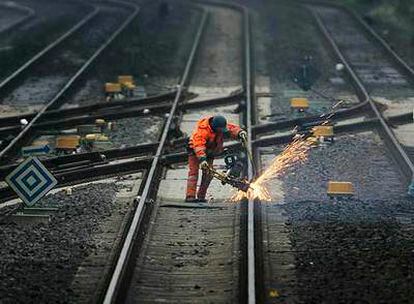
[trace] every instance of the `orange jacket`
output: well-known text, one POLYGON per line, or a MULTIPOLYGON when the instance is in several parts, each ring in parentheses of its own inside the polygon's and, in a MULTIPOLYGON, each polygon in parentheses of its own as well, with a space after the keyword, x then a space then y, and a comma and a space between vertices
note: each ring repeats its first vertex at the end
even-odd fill
MULTIPOLYGON (((194 151, 198 158, 207 157, 207 155, 211 155, 218 154, 223 152, 223 137, 225 133, 221 132, 214 132, 210 126, 209 121, 212 116, 208 116, 199 120, 190 138, 190 146, 194 151)), ((237 124, 227 123, 228 132, 232 138, 237 139, 238 133, 242 130, 237 124)))

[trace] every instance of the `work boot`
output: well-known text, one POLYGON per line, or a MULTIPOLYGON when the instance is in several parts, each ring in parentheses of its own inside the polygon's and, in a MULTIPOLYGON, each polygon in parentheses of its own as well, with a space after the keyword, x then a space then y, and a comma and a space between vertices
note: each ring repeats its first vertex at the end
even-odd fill
POLYGON ((198 201, 195 197, 189 196, 188 195, 185 199, 185 202, 194 203, 198 202, 198 201))

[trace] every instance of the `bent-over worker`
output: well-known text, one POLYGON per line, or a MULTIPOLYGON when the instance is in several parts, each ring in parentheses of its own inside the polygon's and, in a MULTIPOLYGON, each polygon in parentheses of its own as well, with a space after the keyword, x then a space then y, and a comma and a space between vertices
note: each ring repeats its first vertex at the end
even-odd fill
POLYGON ((221 154, 223 151, 223 145, 224 135, 228 134, 234 139, 247 140, 247 132, 241 129, 237 124, 227 123, 226 118, 220 115, 216 116, 210 116, 203 118, 198 121, 189 141, 189 153, 188 157, 189 167, 188 178, 187 183, 186 202, 205 202, 206 193, 212 178, 207 169, 213 164, 214 156, 221 154), (203 170, 201 182, 196 198, 198 176, 199 168, 203 170))

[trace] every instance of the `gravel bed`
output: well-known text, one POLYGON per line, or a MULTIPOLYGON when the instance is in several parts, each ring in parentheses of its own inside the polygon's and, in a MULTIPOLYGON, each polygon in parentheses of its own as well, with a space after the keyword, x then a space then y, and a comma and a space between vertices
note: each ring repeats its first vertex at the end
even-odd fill
POLYGON ((296 272, 298 279, 298 292, 301 303, 410 303, 414 296, 413 288, 414 278, 413 274, 414 264, 413 254, 414 242, 413 226, 414 220, 413 202, 400 198, 383 200, 379 196, 373 200, 350 200, 334 203, 327 201, 304 201, 287 204, 285 208, 289 218, 288 222, 291 241, 295 256, 296 272))
POLYGON ((14 90, 12 94, 6 97, 3 101, 4 104, 11 107, 16 106, 26 108, 30 106, 35 106, 39 104, 45 104, 55 96, 58 88, 63 86, 66 83, 68 75, 66 77, 54 75, 55 76, 47 76, 40 78, 36 77, 32 77, 26 80, 24 86, 19 87, 14 90), (56 88, 54 90, 50 88, 56 88))
MULTIPOLYGON (((104 135, 108 137, 109 141, 102 145, 97 144, 91 151, 99 151, 108 149, 123 148, 142 144, 158 142, 165 122, 165 118, 158 116, 149 116, 147 117, 136 117, 120 119, 113 121, 115 128, 110 131, 105 131, 104 135)), ((53 149, 55 148, 56 136, 54 135, 43 135, 36 137, 35 141, 41 142, 45 141, 53 149)), ((74 134, 75 130, 71 129, 69 130, 64 130, 61 134, 74 134)), ((52 153, 45 156, 45 158, 57 156, 56 154, 52 153)))
POLYGON ((37 206, 57 207, 58 211, 51 215, 51 220, 49 224, 39 224, 32 226, 22 226, 10 223, 1 225, 0 234, 2 242, 0 249, 0 264, 1 268, 0 275, 0 297, 3 303, 66 303, 73 292, 69 287, 78 266, 85 257, 93 253, 97 246, 93 241, 93 234, 99 230, 99 223, 105 218, 111 215, 111 211, 114 207, 113 203, 116 190, 115 185, 103 184, 93 184, 73 190, 73 194, 68 196, 61 192, 45 197, 37 206))
POLYGON ((286 202, 293 202, 306 199, 309 200, 322 200, 326 198, 327 181, 349 181, 353 183, 357 197, 362 200, 379 198, 383 199, 394 198, 404 194, 406 190, 403 183, 402 176, 387 152, 386 148, 377 134, 370 132, 339 136, 333 145, 311 149, 308 160, 302 165, 290 170, 282 179, 284 183, 284 189, 286 193, 286 202))
MULTIPOLYGON (((263 225, 264 235, 266 288, 268 301, 274 303, 285 303, 289 301, 296 303, 408 303, 413 294, 409 287, 414 281, 409 269, 413 269, 412 253, 414 242, 413 226, 414 222, 414 210, 411 202, 406 195, 406 188, 399 171, 377 134, 373 131, 336 137, 335 144, 311 149, 308 158, 305 163, 289 169, 281 178, 270 183, 269 187, 280 196, 271 203, 264 203, 262 211, 264 220, 263 225), (326 193, 328 181, 351 181, 355 189, 355 196, 351 198, 337 199, 329 199, 326 193), (275 298, 268 295, 275 290, 280 294, 275 298)), ((262 155, 265 165, 270 159, 271 155, 262 155)), ((279 153, 283 147, 276 147, 275 154, 279 153)))
POLYGON ((93 104, 99 102, 105 102, 106 98, 103 86, 105 86, 103 82, 99 80, 94 78, 95 79, 87 79, 83 86, 75 93, 71 99, 66 102, 61 108, 69 108, 80 105, 81 106, 85 106, 89 104, 93 104))
POLYGON ((132 118, 122 119, 116 121, 116 129, 109 134, 110 139, 115 147, 125 147, 132 146, 140 144, 149 143, 158 141, 163 126, 164 120, 163 118, 154 116, 155 117, 132 118))
POLYGON ((269 64, 268 68, 272 73, 275 80, 291 82, 294 71, 303 64, 306 56, 310 56, 314 65, 320 72, 323 80, 328 81, 330 77, 336 76, 334 67, 334 63, 323 39, 314 23, 313 19, 308 10, 301 6, 282 1, 270 4, 270 7, 265 7, 258 13, 261 20, 257 20, 263 29, 263 33, 262 37, 266 39, 267 49, 267 59, 269 64), (301 22, 296 21, 301 20, 301 22))

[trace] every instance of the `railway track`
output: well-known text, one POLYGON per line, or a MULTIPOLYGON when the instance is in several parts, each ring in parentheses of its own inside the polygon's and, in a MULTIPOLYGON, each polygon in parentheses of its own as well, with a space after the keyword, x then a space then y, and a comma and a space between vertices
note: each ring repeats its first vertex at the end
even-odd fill
MULTIPOLYGON (((368 105, 360 109, 360 122, 351 122, 348 126, 337 123, 335 133, 341 129, 347 132, 338 135, 333 145, 311 150, 308 161, 297 169, 288 169, 283 176, 271 182, 269 187, 275 192, 272 197, 280 197, 269 204, 262 204, 263 256, 265 267, 263 293, 257 296, 262 302, 271 303, 293 302, 298 303, 320 302, 387 301, 406 301, 411 294, 399 288, 397 297, 394 289, 388 286, 388 280, 395 280, 403 284, 407 278, 403 275, 380 272, 386 265, 393 265, 398 256, 403 256, 406 249, 403 244, 411 241, 411 237, 405 233, 412 228, 408 221, 402 222, 399 217, 413 217, 406 207, 409 202, 405 196, 407 181, 411 179, 413 172, 410 162, 391 129, 392 123, 384 119, 368 92, 373 92, 373 87, 366 87, 365 79, 374 80, 364 69, 360 70, 351 58, 362 58, 365 63, 371 55, 383 51, 374 44, 366 51, 368 40, 362 27, 354 25, 350 26, 346 12, 319 2, 316 9, 313 4, 305 3, 311 10, 317 12, 314 17, 321 32, 332 48, 334 56, 345 65, 361 105, 368 105), (333 201, 326 197, 326 185, 329 180, 352 180, 358 194, 356 199, 333 201), (349 38, 352 31, 352 43, 343 43, 343 48, 335 43, 345 36, 349 38), (394 239, 396 248, 389 249, 381 237, 394 239), (401 230, 404 236, 395 238, 389 234, 392 229, 401 230), (330 12, 330 18, 324 18, 323 13, 330 12), (354 277, 358 277, 358 284, 353 284, 354 277), (386 261, 380 267, 377 260, 386 261), (354 51, 353 56, 349 54, 350 49, 354 51), (364 46, 359 45, 357 41, 362 41, 364 46), (332 10, 340 11, 333 15, 332 10)), ((272 158, 283 150, 283 146, 268 141, 269 147, 265 148, 265 143, 260 149, 260 166, 267 167, 272 158)), ((385 74, 382 80, 399 79, 397 86, 412 80, 395 71, 402 69, 393 65, 392 76, 385 74)), ((382 52, 382 60, 393 62, 389 54, 382 52)), ((406 260, 401 258, 402 267, 411 267, 406 260)), ((381 83, 381 77, 374 82, 381 83)))
MULTIPOLYGON (((117 205, 114 206, 113 198, 111 198, 115 192, 118 194, 121 193, 119 192, 128 194, 129 186, 127 180, 131 180, 131 176, 134 178, 132 183, 136 183, 136 180, 140 178, 140 174, 126 175, 121 171, 122 176, 118 178, 111 179, 107 178, 104 183, 104 187, 98 185, 94 186, 90 185, 79 188, 79 185, 75 187, 73 192, 76 198, 78 189, 82 188, 83 189, 78 191, 88 194, 80 199, 86 204, 85 197, 87 200, 91 199, 90 195, 96 195, 95 197, 97 198, 96 202, 100 201, 99 202, 99 207, 100 211, 96 210, 97 212, 93 211, 97 206, 92 208, 90 207, 86 208, 88 214, 85 214, 85 216, 91 218, 94 223, 100 226, 105 220, 103 219, 109 215, 102 213, 102 210, 109 210, 104 208, 110 208, 111 212, 117 212, 118 218, 114 217, 112 213, 111 215, 111 219, 112 223, 108 224, 107 228, 105 228, 105 232, 102 237, 106 239, 112 235, 110 233, 106 233, 106 229, 112 230, 117 228, 127 216, 125 216, 125 212, 129 212, 129 205, 132 204, 132 198, 130 201, 121 203, 117 201, 117 205), (103 215, 102 222, 95 222, 98 214, 103 215), (112 191, 116 187, 118 187, 117 191, 112 191), (97 192, 93 189, 99 189, 99 192, 97 192), (101 195, 105 196, 105 198, 100 198, 101 195), (101 207, 101 202, 105 205, 101 207)), ((88 299, 93 298, 92 293, 97 291, 96 288, 92 288, 93 289, 91 294, 89 291, 92 289, 90 288, 89 290, 86 282, 82 280, 83 285, 79 289, 76 289, 78 293, 76 294, 88 299)), ((14 279, 1 280, 4 282, 0 288, 2 291, 2 297, 7 299, 12 298, 12 299, 16 297, 15 295, 10 295, 9 291, 5 291, 4 285, 7 285, 6 281, 10 281, 14 279)), ((68 298, 67 296, 71 294, 70 289, 67 293, 67 290, 63 291, 66 287, 65 284, 61 284, 63 280, 63 282, 68 279, 66 275, 61 275, 58 284, 62 286, 63 285, 62 293, 62 297, 68 298)), ((79 181, 79 176, 80 172, 78 166, 78 171, 73 170, 73 184, 79 184, 80 180, 79 181)), ((7 259, 0 262, 8 265, 8 270, 14 267, 13 260, 7 259)), ((92 263, 87 265, 83 265, 85 266, 80 269, 89 269, 88 267, 92 268, 93 271, 97 270, 90 266, 97 263, 95 255, 95 260, 92 259, 92 263)), ((128 164, 130 171, 134 171, 139 170, 139 162, 137 167, 132 164, 128 164)), ((73 269, 68 265, 64 267, 66 271, 65 272, 69 275, 73 275, 76 274, 69 269, 69 268, 73 269)), ((142 172, 150 166, 152 159, 149 159, 145 165, 141 169, 142 172)), ((53 228, 49 226, 51 230, 54 230, 54 236, 59 234, 55 228, 58 228, 63 234, 64 230, 57 227, 53 228)), ((107 173, 108 176, 112 176, 116 170, 113 169, 115 168, 109 169, 109 165, 107 173)), ((40 261, 37 265, 42 264, 42 269, 47 269, 52 263, 43 264, 40 261)), ((55 294, 52 289, 47 292, 51 299, 54 299, 55 294)), ((66 211, 62 210, 62 205, 61 207, 60 203, 58 209, 67 214, 74 213, 67 209, 66 211)), ((182 32, 192 33, 193 31, 191 27, 192 23, 188 23, 189 31, 184 31, 182 32)), ((90 250, 90 246, 88 249, 88 244, 83 243, 81 250, 82 252, 85 248, 90 250)), ((60 196, 59 202, 64 202, 62 201, 66 199, 60 195, 63 193, 57 193, 58 197, 60 196)), ((25 295, 20 295, 19 298, 22 299, 26 296, 32 292, 25 292, 25 295)), ((91 276, 96 275, 96 272, 87 272, 86 275, 91 276)), ((8 231, 13 230, 13 227, 8 226, 7 226, 4 232, 8 231)), ((46 283, 48 275, 40 280, 46 283)), ((100 278, 98 273, 98 275, 93 282, 98 282, 100 278)), ((112 236, 114 239, 118 235, 116 230, 112 236)), ((10 278, 13 277, 20 275, 12 273, 11 276, 6 276, 10 278)), ((80 207, 82 205, 77 205, 81 208, 75 212, 78 212, 85 207, 80 207)), ((156 149, 150 149, 147 154, 149 154, 156 149)), ((67 201, 71 201, 74 197, 68 197, 67 201)), ((45 298, 50 299, 46 296, 41 296, 36 298, 45 298)), ((80 240, 82 241, 86 239, 75 238, 74 240, 80 240)), ((91 174, 91 179, 95 178, 95 174, 91 174)), ((4 225, 4 218, 1 219, 1 224, 4 225)), ((71 264, 77 261, 71 258, 71 264)), ((79 218, 79 222, 84 222, 80 216, 79 218)), ((53 277, 56 272, 52 271, 53 274, 49 275, 53 277)), ((164 22, 164 26, 168 26, 168 23, 164 22)), ((61 235, 62 239, 66 239, 64 235, 61 235)), ((111 248, 109 248, 108 252, 104 253, 110 253, 111 248)), ((52 206, 56 202, 52 200, 52 206)), ((102 246, 98 244, 98 248, 102 248, 102 246)), ((77 254, 75 254, 72 256, 76 258, 77 254)), ((56 196, 52 192, 52 197, 49 198, 56 196)), ((173 8, 177 11, 177 6, 173 8)), ((180 12, 174 12, 174 14, 178 14, 180 12)), ((107 256, 104 256, 103 259, 108 258, 107 256)), ((93 280, 89 277, 88 277, 91 282, 93 280)), ((73 280, 75 282, 76 280, 76 276, 73 280)), ((99 262, 99 266, 103 266, 99 262)), ((102 268, 102 272, 106 271, 102 268)), ((92 287, 94 287, 96 287, 94 283, 92 287)), ((174 59, 177 60, 177 55, 174 59)), ((72 229, 68 229, 69 232, 72 229)), ((75 273, 77 269, 74 269, 75 273)), ((55 248, 51 250, 56 250, 55 248)), ((182 43, 185 44, 185 41, 182 43)), ((175 94, 172 96, 175 97, 175 94)), ((83 234, 87 235, 88 233, 83 234)), ((21 208, 17 208, 17 210, 19 209, 21 208)), ((51 216, 53 217, 53 213, 51 216)), ((3 276, 3 272, 2 274, 1 276, 3 276)), ((83 212, 84 210, 80 211, 83 212)), ((54 221, 55 219, 51 220, 54 221)), ((36 293, 36 291, 33 292, 36 293)), ((72 242, 74 241, 69 241, 72 242)), ((135 191, 135 187, 134 190, 135 191)))
MULTIPOLYGON (((400 166, 406 176, 407 180, 411 180, 414 172, 413 159, 409 158, 394 133, 384 120, 384 116, 380 111, 378 105, 374 102, 376 97, 370 97, 376 95, 389 96, 401 104, 399 113, 408 113, 412 111, 405 109, 406 105, 402 102, 414 96, 414 92, 411 85, 414 78, 414 73, 407 69, 408 66, 401 63, 402 59, 396 57, 395 53, 386 52, 377 45, 370 41, 369 38, 360 34, 349 47, 345 48, 340 46, 347 40, 347 35, 340 35, 337 31, 336 25, 331 18, 332 10, 328 9, 320 11, 317 8, 315 17, 319 25, 338 55, 344 62, 346 57, 347 64, 353 68, 354 78, 359 87, 364 100, 368 100, 372 109, 376 117, 380 120, 386 141, 388 142, 387 146, 392 150, 392 154, 396 159, 400 166), (378 66, 372 65, 365 66, 367 62, 373 57, 379 61, 378 66), (386 84, 389 92, 383 93, 381 87, 386 84), (366 48, 364 53, 359 50, 364 47, 366 48), (371 58, 364 57, 371 53, 371 58), (324 15, 326 12, 328 16, 324 15), (332 37, 336 34, 335 38, 332 37)), ((353 34, 359 26, 347 12, 339 11, 343 21, 350 25, 349 30, 353 34)))
MULTIPOLYGON (((159 181, 160 175, 164 170, 159 161, 163 155, 164 146, 168 128, 168 121, 160 142, 153 163, 140 193, 137 210, 124 244, 104 301, 109 303, 118 296, 125 297, 126 301, 136 301, 137 297, 142 301, 153 301, 155 296, 172 299, 171 289, 177 290, 176 300, 191 296, 198 297, 208 290, 210 300, 238 299, 235 283, 238 277, 238 259, 235 251, 238 246, 238 228, 239 214, 237 205, 227 206, 220 203, 217 207, 189 209, 182 202, 182 179, 186 174, 186 168, 171 169, 166 171, 165 179, 159 181), (147 203, 154 199, 154 224, 150 225, 151 234, 146 238, 137 242, 143 242, 143 251, 147 253, 145 257, 141 255, 132 259, 132 264, 126 263, 134 247, 134 235, 141 234, 142 222, 149 221, 143 216, 148 216, 148 211, 152 206, 147 203), (189 234, 193 234, 197 225, 197 235, 203 236, 204 241, 193 239, 189 234), (124 275, 131 276, 131 283, 119 281, 124 275), (219 230, 223 236, 222 242, 217 238, 219 230), (134 272, 129 275, 124 271, 135 268, 134 272), (154 261, 161 261, 159 265, 148 260, 149 256, 154 261), (181 233, 170 234, 175 229, 180 229, 181 233), (166 223, 162 218, 171 219, 166 223), (211 219, 203 219, 203 214, 211 219), (172 189, 180 189, 178 193, 172 189), (183 280, 186 275, 190 279, 183 280), (213 216, 217 221, 211 221, 213 216), (171 273, 166 277, 166 271, 171 273), (221 284, 217 284, 217 278, 221 284)), ((208 46, 213 38, 220 44, 223 38, 213 36, 216 27, 225 15, 238 25, 241 20, 232 10, 208 6, 204 8, 210 12, 209 22, 202 39, 208 46)), ((205 80, 198 72, 204 69, 209 52, 207 48, 200 46, 197 63, 194 67, 194 76, 190 83, 189 90, 197 92, 199 81, 205 80)), ((202 112, 195 108, 181 116, 181 127, 183 131, 190 132, 194 122, 202 112)), ((184 75, 185 77, 193 63, 196 49, 200 40, 207 14, 206 12, 201 22, 197 38, 184 75)), ((207 89, 201 93, 210 96, 215 94, 215 90, 207 89)), ((241 46, 233 43, 230 50, 237 50, 241 46)), ((180 87, 189 81, 183 76, 180 87)), ((239 30, 233 29, 236 38, 239 30)), ((210 62, 213 69, 219 67, 210 62)), ((237 113, 230 116, 237 119, 237 113)), ((173 107, 168 117, 172 117, 173 107)), ((212 109, 206 109, 207 113, 211 113, 212 109)), ((231 81, 238 82, 234 76, 231 81)), ((230 54, 219 54, 224 57, 230 54)))
POLYGON ((24 74, 24 72, 28 69, 46 54, 57 46, 63 41, 77 31, 81 27, 97 14, 98 10, 96 8, 94 11, 90 12, 79 21, 75 25, 65 32, 60 35, 57 39, 51 42, 43 49, 39 51, 35 54, 29 59, 20 67, 2 79, 0 85, 0 90, 7 92, 13 88, 13 81, 18 80, 20 76, 24 74))
POLYGON ((134 247, 136 248, 135 236, 142 227, 142 221, 145 220, 144 214, 149 214, 145 211, 149 207, 147 203, 150 199, 150 195, 154 195, 154 183, 158 184, 157 180, 160 176, 161 172, 160 160, 164 151, 169 128, 173 118, 176 114, 176 110, 184 87, 189 82, 189 74, 192 67, 194 59, 196 55, 207 19, 207 13, 204 12, 200 22, 188 60, 182 77, 179 84, 177 93, 170 109, 168 119, 164 127, 163 131, 150 167, 146 174, 145 183, 140 190, 141 194, 136 196, 137 204, 130 226, 125 234, 125 240, 120 250, 114 269, 110 276, 109 284, 103 301, 108 303, 112 301, 117 297, 120 296, 119 292, 122 285, 126 270, 129 268, 128 263, 132 261, 131 254, 134 247))
MULTIPOLYGON (((83 124, 93 123, 97 118, 101 118, 110 120, 114 120, 126 117, 130 117, 149 116, 145 110, 154 115, 167 113, 172 102, 172 98, 176 92, 169 93, 142 99, 130 99, 126 101, 122 101, 110 103, 99 103, 81 107, 58 110, 47 111, 42 118, 45 122, 40 122, 34 125, 34 129, 43 130, 51 128, 56 129, 63 129, 83 124)), ((180 105, 180 111, 190 110, 195 108, 210 107, 215 104, 222 105, 236 103, 244 96, 240 93, 231 96, 212 99, 203 100, 189 104, 180 105)), ((8 117, 0 119, 0 135, 13 134, 18 133, 21 128, 21 120, 25 119, 30 121, 36 114, 30 114, 8 117)))
POLYGON ((126 3, 116 2, 116 14, 112 16, 111 6, 102 6, 91 13, 71 30, 61 37, 54 43, 31 59, 23 66, 0 84, 0 91, 4 92, 2 100, 10 102, 14 99, 28 103, 43 104, 39 111, 14 139, 9 142, 0 153, 0 159, 9 160, 6 155, 13 158, 16 152, 33 134, 31 128, 34 123, 42 116, 43 112, 60 107, 66 97, 95 60, 135 17, 138 13, 138 7, 126 3), (71 37, 65 47, 73 50, 72 61, 65 58, 70 54, 61 51, 55 46, 62 47, 62 41, 66 41, 69 36, 71 37), (92 53, 84 55, 77 45, 81 44, 85 39, 89 41, 92 53), (51 83, 47 84, 40 82, 53 76, 58 80, 53 83, 53 91, 51 87, 51 83), (90 27, 85 31, 79 32, 77 31, 90 22, 90 27), (24 101, 24 95, 20 96, 19 92, 29 94, 29 98, 24 101), (13 90, 16 82, 24 82, 17 89, 13 90), (46 66, 44 59, 45 54, 56 57, 48 58, 46 66), (67 65, 63 74, 60 69, 62 64, 67 65), (127 16, 126 20, 122 22, 118 19, 127 16), (38 83, 32 83, 40 75, 38 83), (41 91, 29 91, 33 87, 41 91), (132 13, 128 12, 126 8, 132 8, 132 13), (54 51, 49 54, 50 49, 54 51), (33 98, 34 93, 37 98, 33 98), (115 27, 114 31, 111 26, 115 27), (46 100, 38 100, 38 98, 46 100))
POLYGON ((32 9, 28 7, 19 5, 7 5, 1 4, 0 11, 2 18, 2 23, 0 26, 0 35, 4 35, 9 32, 27 22, 36 15, 36 12, 32 9))
MULTIPOLYGON (((17 6, 24 7, 35 13, 27 18, 20 18, 21 22, 13 24, 7 23, 7 30, 1 35, 0 51, 0 60, 2 65, 2 69, 0 73, 0 84, 15 71, 38 53, 47 47, 64 34, 89 14, 93 9, 91 5, 74 2, 70 3, 54 2, 52 3, 48 0, 43 0, 32 2, 29 0, 22 0, 17 6), (82 11, 81 15, 78 11, 82 11)), ((2 105, 2 111, 6 112, 10 110, 6 106, 2 105)))
MULTIPOLYGON (((189 83, 189 75, 200 41, 206 40, 203 26, 208 23, 207 12, 203 15, 187 66, 173 101, 167 101, 161 105, 152 105, 159 99, 142 100, 146 104, 137 106, 137 113, 147 107, 158 113, 170 112, 159 142, 100 153, 88 153, 57 158, 46 161, 50 168, 56 168, 61 185, 79 182, 79 175, 83 174, 83 180, 147 170, 136 198, 136 207, 119 253, 118 259, 104 299, 105 303, 126 300, 133 303, 137 299, 150 302, 156 297, 171 301, 192 301, 196 298, 227 302, 256 302, 283 303, 287 301, 309 302, 329 299, 354 299, 350 294, 363 291, 345 281, 359 275, 358 270, 344 276, 345 289, 339 291, 334 279, 335 269, 350 270, 335 263, 337 252, 344 262, 361 260, 369 264, 369 256, 362 253, 378 250, 390 250, 382 241, 369 241, 382 236, 392 238, 392 231, 410 232, 411 226, 405 223, 413 219, 401 194, 405 189, 405 182, 412 177, 413 170, 407 147, 402 148, 390 127, 412 122, 412 114, 401 112, 383 117, 368 93, 374 88, 366 88, 357 68, 336 43, 329 25, 329 19, 319 15, 331 9, 316 8, 315 20, 334 51, 335 56, 343 63, 360 102, 349 109, 340 109, 333 117, 335 134, 339 136, 332 148, 318 149, 308 166, 303 166, 303 172, 292 170, 297 177, 290 175, 280 181, 271 182, 272 190, 286 194, 279 200, 268 204, 255 200, 244 201, 239 205, 230 206, 221 202, 206 206, 183 206, 179 190, 185 183, 185 168, 165 169, 186 161, 186 152, 182 151, 184 140, 177 140, 175 147, 167 149, 169 127, 174 116, 180 113, 182 129, 191 128, 195 115, 212 111, 207 108, 213 104, 236 119, 239 115, 230 114, 241 99, 245 100, 241 117, 249 132, 251 148, 256 156, 256 166, 261 169, 294 137, 290 130, 296 125, 316 120, 320 115, 257 124, 256 96, 252 66, 250 18, 247 9, 230 5, 226 6, 242 15, 243 40, 243 94, 210 100, 183 102, 184 87, 189 83), (325 173, 353 178, 364 173, 363 161, 369 161, 388 172, 384 177, 393 191, 382 189, 381 179, 373 178, 361 182, 359 199, 333 203, 323 198, 324 187, 306 178, 321 168, 313 165, 325 166, 325 173), (338 169, 339 163, 358 158, 362 154, 368 157, 338 169), (299 178, 303 181, 303 189, 296 189, 299 178), (352 212, 362 213, 349 222, 352 212), (402 201, 401 206, 392 201, 397 197, 402 201), (358 236, 353 236, 353 229, 360 231, 358 236), (167 196, 174 191, 177 198, 167 196), (210 276, 203 275, 203 271, 210 271, 210 276), (372 192, 379 193, 382 197, 375 197, 372 192), (361 246, 355 246, 355 240, 361 242, 361 246), (125 157, 125 162, 115 162, 125 157), (234 257, 226 254, 233 251, 234 257), (346 242, 338 242, 345 237, 346 242)), ((201 96, 220 96, 217 92, 198 87, 194 78, 190 83, 201 96)), ((404 75, 392 71, 393 76, 385 75, 385 79, 398 79, 398 86, 409 79, 404 75)), ((93 118, 81 117, 77 109, 73 113, 73 125, 93 118)), ((11 193, 6 189, 0 193, 1 199, 11 199, 11 193)), ((247 168, 247 176, 251 179, 256 175, 250 163, 247 168)), ((368 301, 377 299, 376 294, 359 295, 368 301)), ((221 5, 217 2, 209 2, 211 13, 221 5)), ((13 127, 18 117, 1 125, 13 127)), ((42 115, 58 115, 59 111, 48 111, 42 115)), ((409 237, 404 235, 397 240, 409 242, 409 237)), ((241 148, 235 143, 230 143, 229 148, 241 148)), ((404 258, 403 265, 410 267, 410 262, 404 258)), ((365 79, 373 79, 362 70, 365 79)), ((380 262, 371 263, 376 270, 380 262)), ((379 288, 387 285, 378 281, 379 288)), ((390 254, 396 256, 401 248, 390 254)), ((1 170, 11 170, 12 166, 1 170)))
MULTIPOLYGON (((151 153, 160 144, 156 142, 118 149, 107 150, 99 152, 92 152, 51 158, 43 160, 43 164, 57 177, 59 186, 72 185, 82 181, 84 182, 101 179, 105 177, 135 172, 146 168, 152 159, 151 153), (78 179, 81 173, 82 179, 78 179), (119 160, 124 160, 120 164, 119 160)), ((288 144, 292 139, 294 134, 290 132, 295 125, 296 119, 291 125, 274 128, 273 132, 286 130, 286 135, 265 135, 273 130, 267 129, 265 133, 257 133, 258 138, 252 141, 253 146, 257 148, 274 144, 288 144)), ((344 134, 358 130, 369 130, 380 126, 380 121, 374 118, 356 122, 352 122, 352 118, 345 117, 341 120, 334 120, 338 125, 333 127, 335 134, 344 134)), ((185 152, 186 138, 170 141, 170 147, 168 153, 162 156, 161 161, 164 165, 168 166, 182 163, 186 161, 187 157, 187 153, 185 152)), ((411 115, 404 114, 393 117, 390 117, 388 121, 394 125, 404 125, 412 121, 411 115)), ((5 187, 0 189, 0 201, 3 202, 17 197, 11 188, 5 187)), ((16 164, 0 167, 0 178, 3 179, 18 166, 16 164)), ((240 144, 231 144, 225 146, 232 151, 236 151, 240 148, 240 144)), ((255 130, 253 126, 252 133, 256 135, 255 130)))

